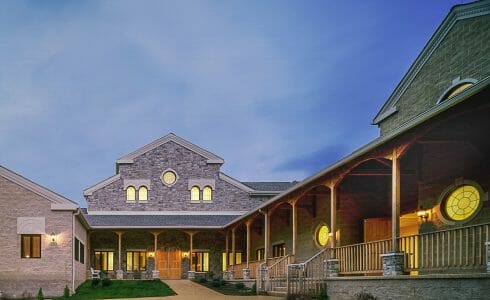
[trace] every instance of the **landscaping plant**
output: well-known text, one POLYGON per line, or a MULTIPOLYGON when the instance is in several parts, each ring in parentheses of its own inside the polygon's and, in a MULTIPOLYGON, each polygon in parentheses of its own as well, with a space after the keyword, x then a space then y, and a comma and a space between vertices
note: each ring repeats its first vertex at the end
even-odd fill
POLYGON ((70 296, 70 291, 67 285, 65 285, 65 287, 63 291, 63 297, 65 298, 69 298, 70 296))
POLYGON ((37 294, 37 300, 44 300, 44 296, 43 293, 42 288, 40 288, 37 294))
POLYGON ((102 278, 102 285, 103 287, 107 287, 111 285, 112 283, 111 279, 107 277, 106 276, 103 280, 102 278))

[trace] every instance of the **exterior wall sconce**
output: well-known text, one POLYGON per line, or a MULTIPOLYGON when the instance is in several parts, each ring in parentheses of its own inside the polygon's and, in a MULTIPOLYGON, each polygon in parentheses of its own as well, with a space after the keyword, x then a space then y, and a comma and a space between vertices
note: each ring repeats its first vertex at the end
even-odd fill
POLYGON ((425 210, 421 210, 417 211, 417 217, 419 217, 422 221, 423 222, 427 222, 429 218, 430 212, 431 211, 425 210))
POLYGON ((51 232, 50 237, 50 241, 51 245, 56 245, 57 243, 57 236, 55 232, 51 232))
POLYGON ((151 251, 149 252, 148 253, 148 257, 150 258, 154 258, 155 256, 155 252, 151 251))
POLYGON ((189 258, 189 252, 182 252, 182 257, 185 258, 189 258))

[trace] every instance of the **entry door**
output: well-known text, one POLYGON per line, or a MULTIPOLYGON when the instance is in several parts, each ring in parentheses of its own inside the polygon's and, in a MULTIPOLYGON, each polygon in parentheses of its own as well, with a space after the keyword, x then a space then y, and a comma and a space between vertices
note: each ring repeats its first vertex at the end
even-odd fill
POLYGON ((182 274, 181 271, 181 251, 177 249, 173 248, 166 248, 163 250, 159 250, 157 256, 157 267, 160 273, 160 279, 180 279, 182 274))

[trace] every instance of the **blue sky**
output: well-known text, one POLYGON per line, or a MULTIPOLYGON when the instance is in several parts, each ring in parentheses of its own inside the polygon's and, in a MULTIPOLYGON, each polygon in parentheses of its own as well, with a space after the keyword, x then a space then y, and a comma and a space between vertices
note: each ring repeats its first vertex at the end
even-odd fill
POLYGON ((1 0, 0 8, 0 164, 84 205, 82 190, 114 174, 116 159, 171 131, 225 158, 222 171, 242 181, 279 181, 300 180, 320 170, 376 137, 379 131, 371 121, 451 7, 460 1, 134 1, 23 1, 1 0))

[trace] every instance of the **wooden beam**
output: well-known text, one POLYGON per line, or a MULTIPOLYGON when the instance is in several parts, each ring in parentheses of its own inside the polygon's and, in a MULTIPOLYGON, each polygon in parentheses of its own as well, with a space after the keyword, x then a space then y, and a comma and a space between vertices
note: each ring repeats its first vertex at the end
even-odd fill
POLYGON ((397 149, 394 149, 392 156, 392 217, 392 252, 398 252, 399 250, 397 239, 400 234, 400 226, 399 222, 400 212, 400 161, 398 156, 397 149))

